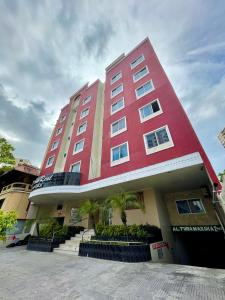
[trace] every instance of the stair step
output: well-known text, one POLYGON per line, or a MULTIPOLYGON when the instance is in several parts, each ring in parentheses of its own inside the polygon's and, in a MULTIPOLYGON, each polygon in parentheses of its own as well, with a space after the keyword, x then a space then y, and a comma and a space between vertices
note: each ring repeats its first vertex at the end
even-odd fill
POLYGON ((79 251, 64 250, 62 249, 56 248, 55 250, 54 248, 54 253, 62 254, 66 254, 71 255, 78 256, 79 252, 79 251))

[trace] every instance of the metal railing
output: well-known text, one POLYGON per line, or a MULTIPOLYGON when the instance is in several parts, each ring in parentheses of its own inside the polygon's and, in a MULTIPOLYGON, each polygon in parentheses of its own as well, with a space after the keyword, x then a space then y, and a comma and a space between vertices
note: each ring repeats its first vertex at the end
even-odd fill
POLYGON ((4 194, 12 191, 29 192, 31 191, 31 185, 26 183, 19 182, 15 182, 15 183, 10 184, 2 188, 1 193, 2 194, 4 194))

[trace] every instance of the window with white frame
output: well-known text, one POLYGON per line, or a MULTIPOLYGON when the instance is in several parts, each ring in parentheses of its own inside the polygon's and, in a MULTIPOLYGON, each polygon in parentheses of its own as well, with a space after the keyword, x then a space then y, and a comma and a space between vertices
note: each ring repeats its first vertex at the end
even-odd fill
POLYGON ((112 77, 111 80, 111 84, 112 84, 119 80, 122 76, 121 70, 120 72, 119 72, 112 77))
POLYGON ((111 148, 111 166, 113 166, 127 162, 130 158, 129 157, 129 153, 128 142, 127 142, 125 143, 124 143, 115 147, 111 148))
POLYGON ((116 121, 111 124, 111 137, 112 137, 121 133, 127 130, 126 117, 125 117, 121 118, 122 119, 116 121))
POLYGON ((90 103, 90 101, 92 97, 93 96, 90 96, 86 97, 83 101, 83 105, 87 104, 89 101, 90 103))
POLYGON ((57 135, 59 135, 62 131, 62 127, 61 127, 57 129, 56 134, 57 135))
POLYGON ((205 210, 202 202, 201 199, 187 199, 183 200, 176 200, 176 204, 177 208, 179 214, 192 214, 205 213, 205 210))
POLYGON ((87 122, 85 122, 79 126, 77 130, 77 135, 79 135, 86 131, 87 127, 87 122))
POLYGON ((124 98, 121 98, 121 99, 117 101, 111 105, 111 115, 119 111, 124 108, 125 104, 124 103, 124 98))
POLYGON ((60 122, 62 122, 66 119, 66 115, 63 115, 60 120, 60 122))
POLYGON ((139 109, 139 114, 141 123, 142 123, 162 113, 162 111, 159 100, 157 99, 147 104, 140 108, 139 109))
POLYGON ((53 165, 54 160, 54 156, 50 157, 49 157, 46 164, 46 168, 47 168, 53 165))
POLYGON ((115 97, 117 95, 123 91, 123 84, 121 84, 115 88, 111 91, 111 98, 115 97))
POLYGON ((51 151, 57 149, 59 143, 59 139, 58 141, 53 142, 51 149, 51 151))
POLYGON ((136 96, 137 100, 138 99, 149 93, 154 90, 154 86, 152 80, 151 80, 147 82, 142 85, 135 90, 136 96))
POLYGON ((80 119, 84 118, 85 117, 89 114, 89 108, 87 108, 83 110, 80 115, 80 119))
POLYGON ((150 154, 169 148, 174 146, 169 130, 167 125, 163 127, 162 127, 150 132, 143 135, 146 152, 147 155, 150 154))
POLYGON ((80 160, 79 162, 77 162, 72 165, 71 166, 70 172, 71 170, 71 172, 75 172, 79 173, 80 172, 81 162, 80 160))
POLYGON ((146 66, 134 74, 133 75, 133 81, 136 82, 148 74, 149 74, 149 71, 147 66, 146 66))
POLYGON ((80 141, 76 143, 75 142, 73 154, 79 153, 79 152, 83 151, 84 147, 84 139, 80 141))
POLYGON ((133 69, 134 68, 142 62, 145 60, 143 59, 145 59, 143 54, 138 57, 132 62, 131 62, 130 66, 131 64, 131 69, 133 69))

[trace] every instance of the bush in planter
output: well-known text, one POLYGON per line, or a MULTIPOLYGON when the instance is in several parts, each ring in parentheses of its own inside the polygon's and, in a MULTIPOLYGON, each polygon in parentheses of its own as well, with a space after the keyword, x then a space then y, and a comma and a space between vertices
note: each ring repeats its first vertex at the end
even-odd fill
POLYGON ((123 225, 108 225, 98 224, 96 227, 96 239, 109 240, 122 240, 139 241, 143 241, 147 242, 151 240, 160 240, 161 238, 161 231, 158 227, 147 224, 145 225, 131 225, 127 226, 123 225))

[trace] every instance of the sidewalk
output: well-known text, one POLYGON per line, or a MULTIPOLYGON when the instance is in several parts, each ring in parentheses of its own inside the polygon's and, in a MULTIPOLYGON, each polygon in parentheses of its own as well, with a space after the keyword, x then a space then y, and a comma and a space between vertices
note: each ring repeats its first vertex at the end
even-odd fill
POLYGON ((196 267, 167 264, 139 263, 125 263, 65 255, 49 253, 28 251, 23 247, 16 247, 5 250, 0 249, 0 299, 39 299, 43 300, 56 299, 95 299, 99 300, 104 299, 184 299, 190 300, 199 299, 225 299, 225 270, 211 269, 196 267))

